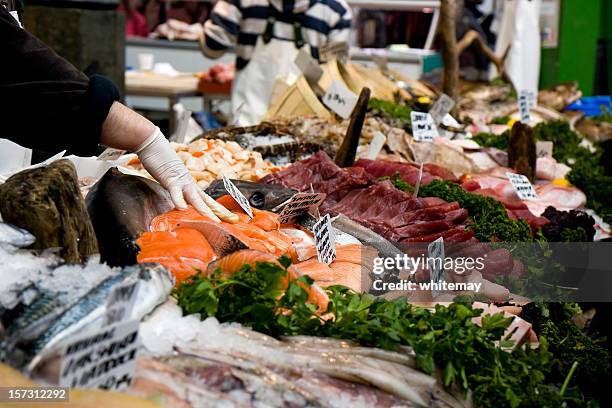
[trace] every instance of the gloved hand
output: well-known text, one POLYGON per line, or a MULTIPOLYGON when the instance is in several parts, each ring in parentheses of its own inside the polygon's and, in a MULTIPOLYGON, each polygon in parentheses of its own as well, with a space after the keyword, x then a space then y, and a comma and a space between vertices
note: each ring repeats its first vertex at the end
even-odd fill
POLYGON ((200 188, 159 128, 156 127, 155 132, 140 145, 135 151, 144 167, 162 186, 168 190, 176 207, 180 209, 187 209, 187 203, 191 204, 198 212, 216 221, 222 220, 227 222, 234 223, 238 221, 239 217, 232 213, 209 196, 200 188))
POLYGON ((170 19, 164 23, 157 26, 154 33, 158 36, 172 40, 176 39, 185 40, 199 40, 203 29, 202 24, 197 23, 189 24, 179 20, 174 19, 170 19))

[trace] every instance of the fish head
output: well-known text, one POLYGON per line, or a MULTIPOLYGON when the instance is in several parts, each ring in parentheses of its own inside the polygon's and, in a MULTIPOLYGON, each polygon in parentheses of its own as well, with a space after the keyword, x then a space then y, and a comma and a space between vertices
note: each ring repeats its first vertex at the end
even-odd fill
MULTIPOLYGON (((298 192, 295 190, 286 188, 281 186, 264 184, 246 181, 232 180, 234 184, 248 200, 250 205, 256 209, 269 211, 285 202, 298 192)), ((206 193, 215 199, 228 194, 223 184, 223 180, 216 180, 206 189, 206 193)))

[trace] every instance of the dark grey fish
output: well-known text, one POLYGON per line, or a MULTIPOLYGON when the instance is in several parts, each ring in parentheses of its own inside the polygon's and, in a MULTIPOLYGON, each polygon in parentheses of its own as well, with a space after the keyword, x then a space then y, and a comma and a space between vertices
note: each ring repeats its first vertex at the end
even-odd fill
MULTIPOLYGON (((234 184, 242 193, 248 199, 251 206, 258 209, 270 211, 286 201, 298 192, 298 191, 280 186, 257 183, 237 180, 231 180, 234 184)), ((228 194, 221 180, 217 180, 210 184, 205 192, 215 199, 228 194)))
POLYGON ((102 261, 112 266, 132 265, 136 263, 136 259, 139 249, 135 241, 143 232, 147 231, 153 218, 174 208, 168 192, 157 183, 142 177, 124 174, 113 167, 94 185, 87 196, 87 207, 97 238, 102 261))

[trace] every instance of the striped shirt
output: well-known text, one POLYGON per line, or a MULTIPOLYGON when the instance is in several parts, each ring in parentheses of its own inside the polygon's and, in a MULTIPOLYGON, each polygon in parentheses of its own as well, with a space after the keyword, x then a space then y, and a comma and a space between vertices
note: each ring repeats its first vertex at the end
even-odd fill
POLYGON ((312 57, 319 60, 318 47, 330 42, 343 41, 348 42, 352 16, 351 10, 344 0, 218 0, 213 9, 210 17, 205 23, 202 37, 200 42, 205 55, 211 58, 217 58, 223 55, 229 48, 234 48, 236 53, 236 69, 241 70, 247 65, 251 58, 259 36, 263 35, 266 29, 269 10, 269 5, 278 10, 275 24, 273 37, 278 40, 289 41, 294 41, 293 14, 304 14, 301 20, 303 41, 310 45, 312 57))

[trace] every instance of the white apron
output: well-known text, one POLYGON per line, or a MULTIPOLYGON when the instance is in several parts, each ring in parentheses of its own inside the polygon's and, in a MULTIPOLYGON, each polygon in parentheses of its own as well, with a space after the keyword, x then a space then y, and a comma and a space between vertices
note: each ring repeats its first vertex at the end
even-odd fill
MULTIPOLYGON (((294 61, 299 51, 294 42, 280 40, 273 38, 266 44, 260 35, 252 56, 247 66, 237 73, 232 88, 232 102, 233 124, 241 126, 249 126, 259 124, 268 110, 270 100, 276 77, 284 77, 291 85, 301 73, 294 61)), ((304 44, 305 49, 309 52, 309 46, 304 44)))

